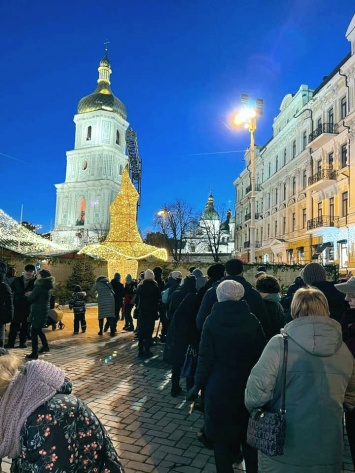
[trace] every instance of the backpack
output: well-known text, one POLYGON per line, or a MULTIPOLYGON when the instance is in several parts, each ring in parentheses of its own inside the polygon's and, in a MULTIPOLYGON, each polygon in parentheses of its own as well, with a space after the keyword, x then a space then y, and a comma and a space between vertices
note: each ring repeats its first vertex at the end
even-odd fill
POLYGON ((162 303, 167 304, 169 296, 169 288, 168 288, 163 291, 162 290, 161 297, 162 303))

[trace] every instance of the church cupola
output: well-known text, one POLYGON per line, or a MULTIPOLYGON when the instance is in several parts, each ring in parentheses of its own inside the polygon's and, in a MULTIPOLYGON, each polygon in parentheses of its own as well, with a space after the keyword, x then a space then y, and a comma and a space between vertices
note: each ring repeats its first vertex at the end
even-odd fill
POLYGON ((102 110, 114 112, 120 115, 123 119, 127 119, 127 111, 125 106, 118 98, 113 95, 110 85, 110 76, 112 72, 107 54, 107 50, 106 48, 104 57, 100 61, 98 70, 99 74, 98 81, 97 79, 98 84, 94 92, 80 100, 78 106, 78 114, 86 113, 98 110, 102 110))

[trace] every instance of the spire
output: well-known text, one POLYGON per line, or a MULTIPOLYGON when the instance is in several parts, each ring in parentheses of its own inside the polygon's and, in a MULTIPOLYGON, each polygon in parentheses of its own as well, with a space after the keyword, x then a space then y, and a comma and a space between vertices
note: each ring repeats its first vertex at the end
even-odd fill
POLYGON ((99 84, 103 82, 108 84, 109 86, 110 84, 110 76, 112 72, 111 68, 110 67, 110 63, 108 57, 108 45, 110 44, 109 40, 104 41, 105 50, 104 48, 105 53, 103 58, 101 59, 98 70, 99 74, 98 82, 99 84))

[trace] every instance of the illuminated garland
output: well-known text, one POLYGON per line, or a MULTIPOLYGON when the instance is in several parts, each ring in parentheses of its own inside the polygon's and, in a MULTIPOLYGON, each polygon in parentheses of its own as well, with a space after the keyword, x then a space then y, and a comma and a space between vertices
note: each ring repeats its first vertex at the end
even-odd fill
POLYGON ((59 254, 68 252, 69 248, 62 245, 59 245, 52 242, 29 230, 17 222, 3 211, 0 208, 0 246, 14 252, 29 256, 38 254, 47 255, 59 254))

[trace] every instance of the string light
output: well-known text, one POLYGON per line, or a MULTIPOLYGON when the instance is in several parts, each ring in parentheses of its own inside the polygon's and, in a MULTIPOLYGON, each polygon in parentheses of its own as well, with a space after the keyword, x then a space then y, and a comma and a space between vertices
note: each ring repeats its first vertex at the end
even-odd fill
POLYGON ((11 251, 25 255, 35 255, 39 254, 48 255, 67 253, 70 248, 62 245, 57 244, 35 233, 21 225, 8 215, 4 211, 0 209, 0 246, 11 251))
POLYGON ((117 196, 110 205, 110 230, 104 242, 100 243, 91 244, 81 249, 79 254, 86 254, 90 256, 105 259, 108 263, 108 270, 110 278, 113 273, 119 271, 124 274, 136 274, 138 267, 138 260, 145 259, 151 257, 166 261, 167 259, 167 251, 163 248, 159 248, 144 243, 139 233, 136 220, 137 204, 139 196, 129 177, 128 168, 126 167, 122 175, 121 188, 117 196))

